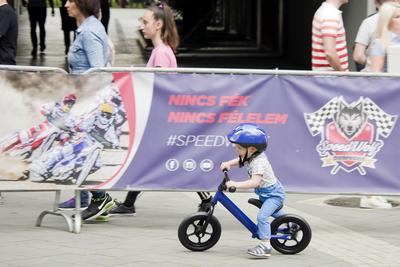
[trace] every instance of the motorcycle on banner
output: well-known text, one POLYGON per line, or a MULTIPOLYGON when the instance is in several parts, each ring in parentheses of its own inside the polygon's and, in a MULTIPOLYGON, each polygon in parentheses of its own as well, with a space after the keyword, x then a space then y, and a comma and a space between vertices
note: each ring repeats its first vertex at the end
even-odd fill
POLYGON ((76 95, 73 93, 69 93, 63 97, 62 101, 43 105, 40 111, 40 113, 47 119, 38 125, 22 131, 16 131, 8 135, 0 140, 0 151, 14 157, 22 160, 31 161, 41 156, 45 152, 50 149, 55 140, 64 141, 66 134, 64 133, 74 127, 74 117, 69 113, 76 101, 76 95))
POLYGON ((85 181, 88 176, 98 170, 102 166, 100 158, 100 152, 105 148, 110 148, 119 149, 119 140, 116 134, 115 125, 115 109, 110 103, 102 103, 96 107, 96 109, 82 116, 80 121, 76 125, 68 141, 59 146, 55 147, 42 155, 29 166, 29 177, 32 182, 41 182, 51 180, 64 183, 72 180, 72 182, 79 186, 85 181))
POLYGON ((17 158, 23 160, 32 160, 38 157, 49 149, 60 134, 61 130, 50 123, 51 122, 46 121, 25 131, 17 131, 10 134, 6 136, 0 140, 0 151, 9 155, 12 157, 17 158))
POLYGON ((88 175, 98 170, 101 166, 100 153, 104 146, 98 142, 86 132, 76 132, 64 145, 60 145, 53 148, 45 153, 39 158, 32 162, 29 167, 29 179, 34 182, 41 182, 49 180, 64 183, 68 181, 71 181, 79 186, 85 181, 88 175))

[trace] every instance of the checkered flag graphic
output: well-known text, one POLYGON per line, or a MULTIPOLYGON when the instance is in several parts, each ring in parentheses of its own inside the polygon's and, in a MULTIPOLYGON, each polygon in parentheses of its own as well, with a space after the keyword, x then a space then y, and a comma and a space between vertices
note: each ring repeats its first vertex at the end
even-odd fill
POLYGON ((368 114, 368 119, 373 120, 375 120, 377 128, 378 128, 378 134, 379 134, 386 138, 391 134, 391 132, 395 125, 397 119, 397 115, 392 115, 388 114, 385 112, 370 99, 366 98, 363 102, 363 111, 368 114))
POLYGON ((304 115, 306 123, 310 132, 312 136, 315 136, 319 134, 323 131, 323 126, 325 125, 325 121, 332 118, 335 113, 337 113, 341 99, 342 98, 336 97, 330 101, 314 113, 305 113, 304 115))

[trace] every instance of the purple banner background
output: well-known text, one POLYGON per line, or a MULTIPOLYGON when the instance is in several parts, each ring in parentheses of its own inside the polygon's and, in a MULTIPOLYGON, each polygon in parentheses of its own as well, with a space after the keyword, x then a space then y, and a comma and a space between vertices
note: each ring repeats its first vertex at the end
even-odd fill
MULTIPOLYGON (((375 156, 375 168, 365 168, 366 174, 362 175, 357 171, 347 172, 341 169, 335 174, 331 174, 332 167, 322 167, 322 162, 316 148, 322 137, 311 135, 304 118, 304 113, 313 113, 333 99, 341 96, 349 104, 358 101, 361 97, 370 99, 385 112, 391 115, 398 115, 400 108, 399 79, 393 78, 285 76, 255 75, 228 75, 156 74, 151 108, 145 132, 136 154, 125 172, 112 187, 117 188, 191 190, 215 190, 222 177, 219 167, 220 162, 234 158, 235 154, 234 148, 226 141, 223 145, 209 146, 212 140, 222 141, 221 136, 225 136, 239 121, 229 121, 217 122, 221 113, 234 112, 245 114, 252 113, 268 114, 269 121, 263 120, 261 124, 271 138, 266 152, 277 176, 282 182, 288 191, 308 192, 369 193, 400 193, 399 165, 397 162, 399 157, 399 132, 397 123, 388 138, 380 138, 385 144, 375 156), (207 118, 209 123, 177 123, 167 122, 171 112, 208 113, 202 119, 207 118), (204 101, 199 105, 167 105, 171 95, 211 96, 217 104, 204 101), (216 139, 209 138, 207 142, 201 137, 196 145, 205 144, 208 146, 196 146, 192 144, 185 146, 180 146, 182 139, 177 138, 188 135, 201 136, 220 136, 216 139), (248 96, 237 106, 217 105, 224 96, 248 96), (189 171, 183 168, 184 160, 193 159, 197 167, 189 171), (215 165, 210 171, 210 164, 206 165, 206 171, 200 169, 200 163, 204 160, 211 160, 215 165), (180 167, 170 172, 166 166, 175 167, 178 162, 180 167), (166 163, 172 159, 177 161, 173 163, 166 163), (211 106, 202 106, 205 102, 211 106)), ((246 179, 246 172, 244 168, 232 172, 231 177, 238 180, 246 179)))

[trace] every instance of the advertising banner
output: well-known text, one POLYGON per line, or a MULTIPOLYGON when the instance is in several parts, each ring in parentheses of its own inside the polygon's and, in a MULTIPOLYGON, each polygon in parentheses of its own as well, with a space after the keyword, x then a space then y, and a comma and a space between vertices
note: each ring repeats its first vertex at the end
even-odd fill
MULTIPOLYGON (((220 163, 236 157, 234 146, 225 137, 237 125, 244 122, 256 123, 266 130, 269 140, 266 153, 277 177, 281 180, 287 191, 345 193, 400 193, 399 167, 396 163, 399 154, 397 117, 399 113, 399 78, 377 77, 339 77, 290 75, 147 73, 136 72, 131 73, 93 74, 81 77, 62 75, 27 75, 21 85, 11 73, 3 73, 1 82, 9 99, 0 102, 5 112, 0 115, 5 123, 1 132, 2 162, 17 161, 22 167, 17 171, 9 168, 10 164, 2 164, 0 175, 0 190, 17 188, 21 185, 43 187, 77 187, 108 189, 172 190, 204 191, 216 189, 222 178, 219 168, 220 163), (60 102, 71 91, 78 98, 67 113, 48 115, 40 105, 51 100, 60 102), (28 109, 20 107, 24 103, 31 103, 28 109), (27 124, 22 125, 21 115, 27 124), (56 123, 61 116, 61 126, 56 123)), ((230 176, 237 181, 247 179, 246 168, 232 170, 230 176)))
POLYGON ((113 74, 95 74, 84 76, 79 76, 51 73, 32 73, 12 71, 0 71, 0 84, 1 92, 0 105, 1 109, 0 116, 1 125, 0 132, 0 190, 37 190, 69 188, 73 189, 79 186, 97 185, 113 175, 126 157, 128 140, 128 131, 123 134, 126 119, 120 110, 122 99, 118 88, 113 81, 113 74))

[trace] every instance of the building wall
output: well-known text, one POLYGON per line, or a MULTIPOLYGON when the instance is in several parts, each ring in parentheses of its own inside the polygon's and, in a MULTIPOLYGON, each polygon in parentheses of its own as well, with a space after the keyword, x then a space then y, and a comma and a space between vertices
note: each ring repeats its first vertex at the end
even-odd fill
POLYGON ((287 51, 287 60, 294 65, 298 66, 302 69, 311 69, 311 34, 312 20, 316 9, 320 6, 323 1, 319 0, 309 0, 305 1, 291 0, 286 0, 284 4, 284 14, 285 44, 284 51, 287 51))
POLYGON ((355 70, 355 65, 352 59, 352 52, 354 45, 354 41, 356 37, 359 27, 361 23, 369 14, 370 10, 369 11, 370 1, 373 5, 373 0, 369 1, 363 0, 350 0, 348 4, 344 5, 342 9, 343 11, 343 18, 345 26, 346 32, 347 45, 349 53, 349 65, 351 70, 355 70))

